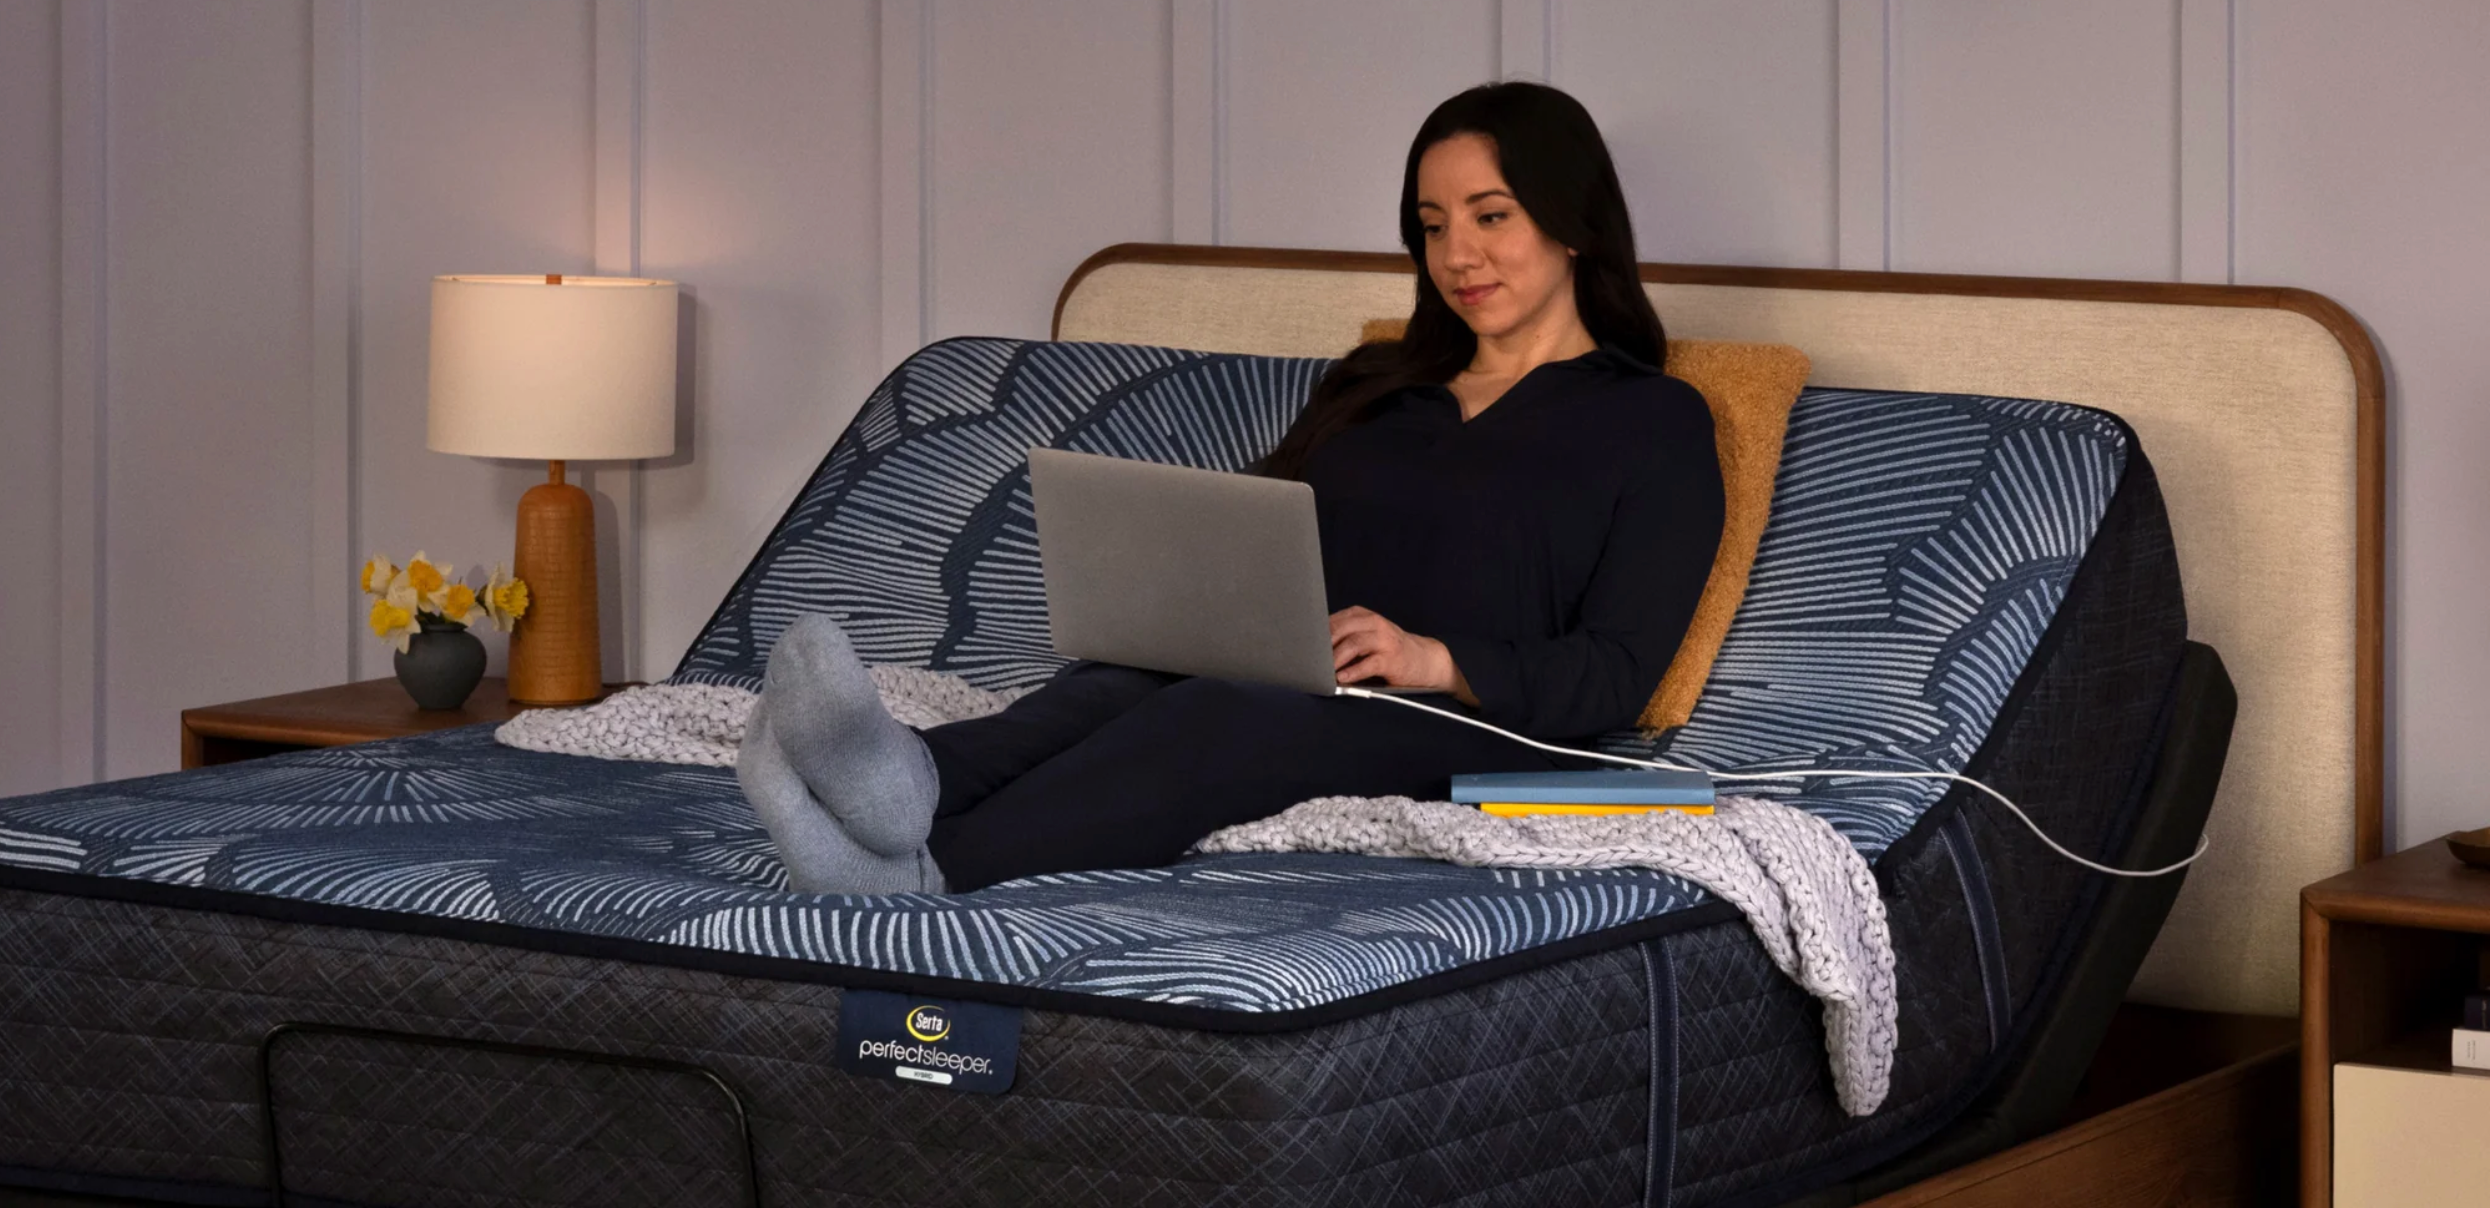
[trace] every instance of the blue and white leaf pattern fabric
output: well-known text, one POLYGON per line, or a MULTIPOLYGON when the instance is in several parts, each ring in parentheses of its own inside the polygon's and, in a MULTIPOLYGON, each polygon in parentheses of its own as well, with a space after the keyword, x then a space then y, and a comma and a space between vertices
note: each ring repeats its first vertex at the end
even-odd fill
MULTIPOLYGON (((1746 593, 1688 723, 1661 741, 1629 732, 1610 736, 1601 747, 1628 756, 1657 754, 1717 771, 1780 771, 1828 768, 1959 772, 1970 762, 2056 612, 2124 470, 2128 436, 2122 424, 2102 412, 2031 400, 1810 389, 1793 410, 1772 510, 1746 593)), ((1776 797, 1819 813, 1872 859, 1897 839, 1948 789, 1946 781, 1829 779, 1742 782, 1738 790, 1776 797)))
MULTIPOLYGON (((503 748, 478 727, 0 801, 0 864, 910 974, 1250 1012, 1287 1011, 1345 1000, 1458 967, 1654 917, 1708 900, 1696 886, 1652 871, 1502 871, 1332 855, 1219 855, 1161 868, 1038 876, 959 896, 857 897, 792 893, 768 838, 725 769, 601 761, 503 748)), ((1740 770, 1846 767, 1959 770, 1978 748, 2056 610, 2125 466, 2126 432, 2113 418, 2059 403, 1810 389, 1793 411, 1774 508, 1748 592, 1688 726, 1660 738, 1621 732, 1601 745, 1740 770)), ((1039 682, 1052 672, 1024 451, 1046 445, 1233 470, 1274 445, 1327 362, 1111 346, 960 338, 920 351, 875 392, 682 662, 677 680, 755 684, 770 645, 796 615, 822 610, 840 618, 870 660, 933 667, 993 689, 1039 682)), ((1871 857, 1883 851, 1944 791, 1941 783, 1828 779, 1755 787, 1823 815, 1871 857)))
POLYGON ((585 759, 506 748, 481 726, 0 801, 0 865, 217 889, 276 898, 920 975, 1244 1011, 1283 1011, 1328 1003, 1485 958, 1666 913, 1705 898, 1690 883, 1653 873, 1465 869, 1424 862, 1313 855, 1241 855, 1193 859, 1172 867, 1033 877, 965 895, 840 896, 789 892, 781 862, 727 769, 585 759))
POLYGON ((816 611, 836 616, 866 662, 928 666, 992 690, 1043 683, 1064 661, 1051 652, 1026 460, 1030 447, 1050 447, 1222 470, 1242 469, 1275 446, 1328 362, 1320 359, 1255 357, 1132 346, 960 338, 929 346, 901 365, 876 389, 677 669, 676 682, 720 682, 755 688, 771 644, 797 616, 816 611))

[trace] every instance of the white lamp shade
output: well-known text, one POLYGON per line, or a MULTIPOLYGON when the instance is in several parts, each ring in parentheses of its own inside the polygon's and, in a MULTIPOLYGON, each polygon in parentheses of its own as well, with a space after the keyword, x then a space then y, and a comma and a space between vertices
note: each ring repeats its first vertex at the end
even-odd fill
POLYGON ((630 278, 569 277, 439 276, 432 282, 428 448, 452 454, 544 460, 622 460, 668 456, 675 448, 678 286, 673 282, 630 278))

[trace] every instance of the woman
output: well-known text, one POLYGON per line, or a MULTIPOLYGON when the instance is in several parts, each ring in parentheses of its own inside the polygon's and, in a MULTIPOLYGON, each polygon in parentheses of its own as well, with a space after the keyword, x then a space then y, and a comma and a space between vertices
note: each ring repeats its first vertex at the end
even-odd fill
MULTIPOLYGON (((1689 623, 1718 547, 1724 506, 1709 409, 1692 387, 1662 374, 1663 330, 1639 283, 1628 215, 1611 159, 1588 112, 1562 91, 1519 82, 1480 86, 1444 102, 1425 121, 1405 161, 1401 237, 1418 270, 1416 306, 1403 339, 1363 345, 1330 369, 1262 472, 1309 482, 1316 494, 1338 680, 1431 689, 1493 723, 1535 737, 1577 740, 1629 724, 1656 687, 1689 623)), ((1040 872, 1166 864, 1207 833, 1322 795, 1444 796, 1452 773, 1545 770, 1551 758, 1491 733, 1388 703, 1081 663, 998 714, 916 733, 890 718, 837 625, 817 615, 794 624, 775 646, 739 764, 739 779, 780 846, 796 888, 819 892, 965 891, 1040 872)))

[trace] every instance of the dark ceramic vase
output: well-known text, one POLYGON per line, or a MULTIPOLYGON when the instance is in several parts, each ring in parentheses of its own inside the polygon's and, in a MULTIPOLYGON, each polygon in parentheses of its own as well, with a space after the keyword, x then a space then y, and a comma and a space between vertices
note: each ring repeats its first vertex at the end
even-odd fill
POLYGON ((421 710, 451 710, 460 708, 481 680, 487 660, 481 641, 462 624, 419 613, 419 632, 411 636, 406 652, 394 654, 395 676, 421 710))

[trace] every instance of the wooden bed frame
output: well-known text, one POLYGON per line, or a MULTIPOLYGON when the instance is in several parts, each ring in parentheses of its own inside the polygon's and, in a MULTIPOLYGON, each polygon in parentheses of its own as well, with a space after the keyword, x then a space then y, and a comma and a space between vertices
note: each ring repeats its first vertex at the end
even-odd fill
MULTIPOLYGON (((1643 264, 1641 276, 1673 335, 1794 343, 1813 359, 1812 384, 2049 398, 2111 409, 2135 427, 2165 489, 2189 600, 2191 634, 2220 650, 2240 690, 2240 719, 2208 832, 2216 848, 2195 871, 2059 1130, 1870 1201, 1878 1208, 2287 1203, 2298 1174, 2298 888, 2383 853, 2384 374, 2374 343, 2351 313, 2323 295, 2285 288, 1660 264, 1643 264)), ((1337 355, 1356 343, 1366 320, 1405 316, 1413 283, 1409 258, 1395 254, 1121 243, 1093 255, 1067 279, 1054 309, 1053 336, 1283 355, 1337 355)))

